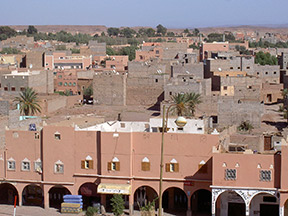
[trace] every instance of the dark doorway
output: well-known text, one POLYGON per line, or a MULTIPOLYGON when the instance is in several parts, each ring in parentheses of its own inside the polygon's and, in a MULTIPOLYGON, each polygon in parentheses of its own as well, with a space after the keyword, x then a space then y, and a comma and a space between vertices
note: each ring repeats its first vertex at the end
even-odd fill
POLYGON ((245 204, 243 203, 228 203, 228 216, 245 216, 245 204))
POLYGON ((49 191, 49 207, 52 208, 60 209, 61 208, 61 204, 63 201, 63 196, 69 194, 71 194, 69 190, 67 188, 63 187, 52 187, 49 191))
POLYGON ((192 215, 202 215, 200 216, 207 215, 211 215, 211 202, 212 196, 210 191, 203 189, 197 191, 192 195, 191 200, 192 215))
POLYGON ((273 205, 267 204, 260 204, 260 216, 274 216, 279 215, 279 205, 271 204, 273 205))
POLYGON ((14 203, 15 196, 17 196, 17 205, 19 204, 18 193, 16 188, 12 185, 8 183, 2 183, 4 184, 0 184, 0 204, 4 204, 13 205, 14 203))
POLYGON ((43 195, 43 191, 41 187, 36 185, 29 185, 25 187, 22 193, 22 202, 24 206, 37 206, 44 207, 43 202, 44 198, 43 195))
POLYGON ((84 183, 79 189, 78 194, 81 195, 82 195, 83 203, 83 209, 87 209, 89 206, 93 206, 93 204, 102 202, 101 201, 101 197, 100 194, 97 194, 97 188, 96 184, 92 183, 84 183))

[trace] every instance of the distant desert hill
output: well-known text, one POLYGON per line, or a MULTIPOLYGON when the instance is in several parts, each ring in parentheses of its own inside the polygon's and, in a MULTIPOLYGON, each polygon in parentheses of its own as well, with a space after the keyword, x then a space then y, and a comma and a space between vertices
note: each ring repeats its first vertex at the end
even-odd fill
MULTIPOLYGON (((244 26, 224 27, 215 27, 199 28, 200 31, 206 34, 208 34, 214 32, 220 33, 226 31, 236 32, 237 31, 247 32, 254 31, 265 33, 268 32, 275 33, 288 34, 288 24, 286 25, 278 25, 272 26, 274 25, 264 26, 248 26, 242 25, 244 26)), ((108 27, 107 27, 103 25, 35 25, 39 32, 58 32, 62 30, 65 31, 69 32, 73 34, 78 33, 84 33, 92 35, 96 34, 101 34, 101 32, 106 32, 108 27)), ((14 25, 10 27, 16 30, 23 30, 28 28, 28 26, 26 25, 14 25)), ((176 33, 180 33, 184 30, 179 28, 179 29, 174 28, 172 29, 168 29, 168 31, 172 31, 176 33)), ((138 26, 136 27, 130 27, 137 31, 143 27, 138 26)), ((187 28, 192 30, 194 28, 187 28)), ((149 27, 145 27, 143 28, 147 28, 149 27)), ((123 28, 125 27, 120 27, 123 28)))

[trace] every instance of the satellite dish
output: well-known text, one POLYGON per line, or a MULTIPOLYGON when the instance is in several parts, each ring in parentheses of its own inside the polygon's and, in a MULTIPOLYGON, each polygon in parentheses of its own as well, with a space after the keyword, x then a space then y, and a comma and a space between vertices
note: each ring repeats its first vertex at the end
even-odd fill
POLYGON ((221 72, 223 70, 220 68, 218 68, 218 71, 221 72))
POLYGON ((33 65, 31 64, 30 63, 29 68, 32 69, 33 65))

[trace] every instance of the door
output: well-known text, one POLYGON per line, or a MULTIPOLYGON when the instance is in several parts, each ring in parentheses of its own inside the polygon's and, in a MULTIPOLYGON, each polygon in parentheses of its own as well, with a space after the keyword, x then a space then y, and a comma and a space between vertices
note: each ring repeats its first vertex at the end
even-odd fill
POLYGON ((228 216, 245 216, 245 203, 228 203, 228 216))

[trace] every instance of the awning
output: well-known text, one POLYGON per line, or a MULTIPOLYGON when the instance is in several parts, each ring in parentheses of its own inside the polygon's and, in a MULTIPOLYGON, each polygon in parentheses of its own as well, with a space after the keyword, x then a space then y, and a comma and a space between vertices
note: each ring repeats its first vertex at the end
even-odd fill
POLYGON ((112 184, 100 183, 97 188, 97 192, 99 193, 106 194, 119 194, 130 195, 131 193, 131 185, 127 184, 112 184))

